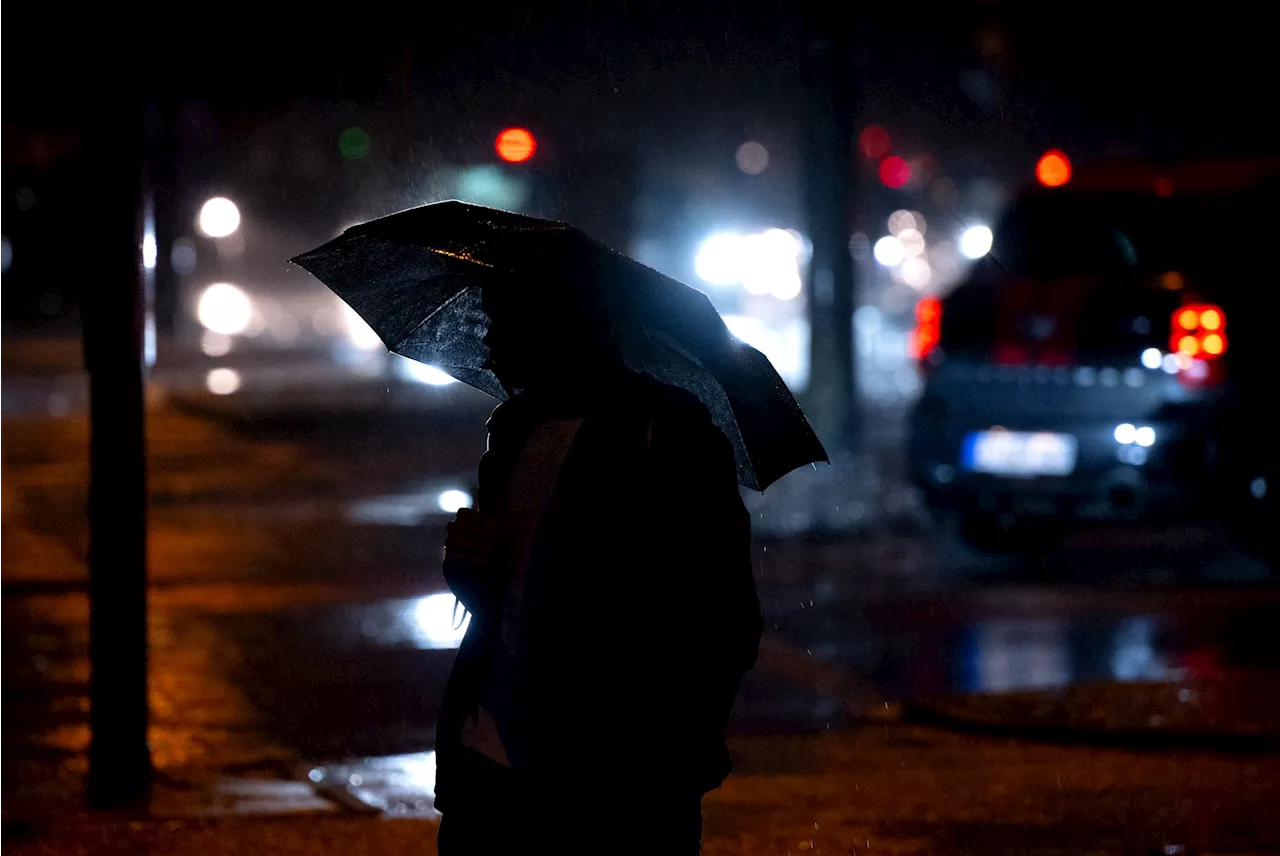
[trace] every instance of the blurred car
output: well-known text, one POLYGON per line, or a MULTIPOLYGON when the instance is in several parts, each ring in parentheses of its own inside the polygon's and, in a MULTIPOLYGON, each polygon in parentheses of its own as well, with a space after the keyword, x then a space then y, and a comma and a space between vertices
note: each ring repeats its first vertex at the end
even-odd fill
POLYGON ((963 535, 986 546, 1010 546, 1010 536, 1056 524, 1221 514, 1259 538, 1274 507, 1277 473, 1272 407, 1280 349, 1277 260, 1271 244, 1279 235, 1276 210, 1280 158, 1190 162, 1113 161, 1079 169, 1066 186, 1029 188, 1018 195, 996 226, 992 250, 950 294, 920 300, 912 343, 923 377, 922 392, 910 416, 909 458, 912 476, 930 506, 959 523, 963 535))

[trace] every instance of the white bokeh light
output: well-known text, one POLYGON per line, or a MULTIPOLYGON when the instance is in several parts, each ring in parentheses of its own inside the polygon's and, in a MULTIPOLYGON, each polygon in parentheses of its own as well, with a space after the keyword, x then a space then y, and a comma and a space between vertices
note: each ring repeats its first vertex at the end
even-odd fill
POLYGON ((905 256, 905 251, 902 243, 896 236, 885 236, 877 240, 873 248, 873 256, 880 265, 887 267, 894 267, 902 262, 905 256))
POLYGON ((210 370, 206 377, 206 388, 215 395, 228 395, 237 391, 241 385, 241 375, 233 369, 223 367, 210 370))
POLYGON ((412 614, 420 639, 426 647, 440 649, 458 648, 468 627, 470 616, 459 604, 455 596, 447 591, 415 599, 412 604, 412 614))
POLYGON ((1122 423, 1114 428, 1114 439, 1119 443, 1129 445, 1135 441, 1137 430, 1133 424, 1129 423, 1122 423))
POLYGON ((1140 447, 1150 447, 1155 443, 1156 435, 1154 428, 1147 426, 1141 426, 1136 429, 1134 433, 1134 440, 1140 447))
POLYGON ((902 231, 909 229, 918 230, 917 221, 913 212, 904 209, 900 209, 893 212, 889 217, 887 223, 890 234, 898 237, 902 231))
POLYGON ((463 508, 468 508, 472 506, 473 500, 472 496, 465 491, 458 489, 448 489, 441 492, 436 501, 441 511, 452 515, 463 508))
POLYGON ((1144 350, 1141 355, 1141 362, 1143 366, 1149 369, 1155 370, 1161 367, 1164 356, 1159 348, 1151 347, 1144 350))
POLYGON ((736 284, 741 276, 744 237, 736 234, 718 234, 710 237, 702 244, 695 258, 695 269, 699 277, 710 284, 724 286, 736 284))
POLYGON ((784 277, 775 282, 770 292, 774 297, 780 300, 790 300, 799 296, 802 290, 802 283, 800 275, 797 271, 795 274, 784 277))
POLYGON ((757 141, 751 140, 740 145, 735 156, 735 161, 739 170, 748 175, 757 175, 765 171, 769 164, 769 155, 766 147, 757 141))
POLYGON ((751 295, 771 295, 780 300, 791 300, 802 292, 801 263, 806 251, 804 238, 788 230, 773 228, 756 234, 746 235, 723 233, 708 238, 700 247, 695 260, 695 271, 707 283, 718 286, 739 285, 751 295))
POLYGON ((924 237, 922 233, 916 229, 912 228, 902 229, 895 237, 901 242, 905 256, 914 257, 922 255, 925 251, 926 245, 924 237))
POLYGON ((438 367, 405 358, 397 363, 397 369, 400 376, 413 382, 433 386, 446 386, 458 383, 456 379, 438 367))
POLYGON ((154 233, 148 231, 143 237, 142 246, 142 257, 144 269, 155 269, 157 262, 158 254, 157 241, 154 233))
POLYGON ((794 389, 803 387, 808 377, 808 325, 798 320, 785 323, 767 323, 760 318, 744 315, 727 314, 721 317, 732 336, 763 353, 786 383, 794 389))
POLYGON ((959 239, 959 247, 962 254, 968 259, 975 260, 984 256, 991 250, 993 243, 993 233, 987 225, 975 225, 964 230, 959 239))
POLYGON ((383 347, 383 343, 378 335, 359 314, 346 303, 341 303, 342 309, 343 326, 348 339, 358 349, 368 351, 383 347))
POLYGON ((251 300, 243 290, 233 284, 223 282, 210 284, 202 293, 197 304, 197 317, 201 324, 208 330, 226 335, 236 335, 246 331, 253 319, 253 308, 251 300))
POLYGON ((905 260, 902 265, 901 272, 902 281, 907 285, 917 289, 924 289, 930 284, 932 277, 932 270, 927 260, 922 257, 913 257, 905 260))
POLYGON ((788 231, 774 228, 750 237, 746 241, 746 250, 741 277, 743 287, 751 294, 771 294, 781 299, 789 299, 799 294, 801 289, 799 265, 798 261, 801 250, 800 241, 788 231))
POLYGON ((238 207, 231 200, 224 197, 214 197, 205 202, 199 213, 198 225, 202 233, 210 237, 217 238, 227 237, 235 232, 239 228, 241 217, 238 207))

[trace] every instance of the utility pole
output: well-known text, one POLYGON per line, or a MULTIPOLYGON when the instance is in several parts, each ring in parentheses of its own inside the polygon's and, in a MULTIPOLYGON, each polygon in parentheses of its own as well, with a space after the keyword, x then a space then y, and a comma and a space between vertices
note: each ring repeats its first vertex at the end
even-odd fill
POLYGON ((176 321, 179 308, 177 277, 172 265, 172 252, 177 235, 177 202, 175 169, 177 154, 177 98, 163 92, 152 99, 147 109, 146 124, 146 155, 145 172, 151 227, 157 251, 154 266, 149 272, 151 278, 147 306, 157 337, 170 338, 176 331, 176 321))
POLYGON ((847 7, 815 0, 806 0, 804 29, 805 139, 804 187, 807 227, 813 250, 806 285, 810 330, 810 376, 805 405, 821 440, 832 451, 852 448, 859 428, 852 321, 855 299, 854 267, 850 249, 854 168, 853 145, 856 103, 852 44, 857 20, 847 7))
POLYGON ((90 387, 89 590, 90 607, 90 728, 88 795, 92 806, 106 808, 142 801, 149 792, 153 772, 148 737, 146 511, 143 373, 144 309, 142 247, 143 110, 128 99, 116 111, 95 117, 89 164, 94 189, 84 200, 90 231, 84 250, 94 262, 92 281, 82 283, 84 354, 90 387))

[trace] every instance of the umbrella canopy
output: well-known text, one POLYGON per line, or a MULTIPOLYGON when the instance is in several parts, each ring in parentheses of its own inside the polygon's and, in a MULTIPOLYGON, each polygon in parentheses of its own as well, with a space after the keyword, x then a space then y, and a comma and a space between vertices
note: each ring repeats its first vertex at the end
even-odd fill
POLYGON ((598 300, 626 366, 698 396, 734 447, 740 483, 760 491, 798 466, 829 458, 791 393, 763 354, 733 337, 705 294, 615 252, 570 225, 454 201, 417 207, 353 227, 337 238, 292 260, 326 284, 367 322, 392 352, 443 368, 458 379, 503 400, 508 393, 490 369, 484 337, 490 324, 481 297, 483 289, 518 287, 544 289, 548 300, 598 300))

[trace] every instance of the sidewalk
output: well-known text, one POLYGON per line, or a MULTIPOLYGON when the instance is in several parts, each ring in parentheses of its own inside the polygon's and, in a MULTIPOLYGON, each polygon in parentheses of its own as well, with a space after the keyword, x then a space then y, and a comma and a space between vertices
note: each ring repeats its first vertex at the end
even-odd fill
MULTIPOLYGON (((999 854, 1147 854, 1280 853, 1280 756, 1052 745, 1000 737, 960 735, 936 728, 885 723, 820 735, 742 737, 731 741, 737 773, 704 801, 704 855, 719 856, 777 853, 999 854)), ((6 854, 118 853, 215 854, 252 853, 434 854, 434 820, 368 815, 317 799, 298 783, 259 783, 256 811, 253 785, 241 781, 239 809, 203 802, 209 791, 158 791, 151 813, 108 816, 74 813, 30 827, 5 824, 6 854)), ((645 823, 645 806, 637 805, 634 822, 645 823)))

